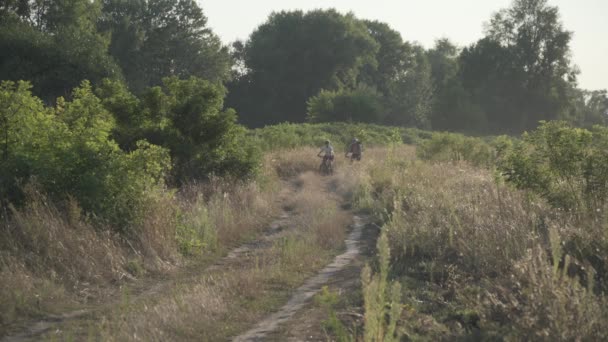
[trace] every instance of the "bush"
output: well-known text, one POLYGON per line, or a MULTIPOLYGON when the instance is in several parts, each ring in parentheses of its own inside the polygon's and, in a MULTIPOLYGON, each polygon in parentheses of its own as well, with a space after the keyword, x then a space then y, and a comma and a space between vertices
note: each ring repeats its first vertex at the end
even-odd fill
POLYGON ((383 103, 381 94, 369 87, 364 86, 360 86, 352 90, 345 90, 331 91, 323 90, 317 95, 309 99, 307 103, 308 109, 308 120, 312 122, 380 122, 384 113, 383 103))
POLYGON ((442 132, 432 133, 431 139, 425 141, 419 145, 417 151, 418 157, 425 160, 440 161, 466 161, 478 166, 489 166, 493 163, 494 155, 494 151, 492 147, 480 138, 469 137, 459 134, 442 132))
POLYGON ((525 133, 522 140, 513 147, 499 163, 499 167, 508 180, 519 188, 531 190, 545 198, 554 206, 569 209, 590 209, 594 211, 602 207, 605 203, 608 192, 608 127, 597 126, 590 130, 575 128, 564 122, 542 122, 538 129, 530 133, 525 133))
POLYGON ((3 82, 0 88, 0 114, 2 142, 2 163, 0 167, 0 186, 4 202, 23 203, 24 195, 21 189, 24 184, 34 182, 55 201, 62 201, 73 195, 87 212, 121 229, 140 220, 148 195, 161 189, 164 184, 164 176, 171 164, 166 150, 142 141, 136 144, 136 149, 129 153, 123 152, 109 136, 115 122, 110 113, 104 109, 99 99, 93 94, 89 83, 85 82, 74 90, 72 102, 59 97, 56 107, 47 107, 30 92, 30 85, 25 82, 3 82))
POLYGON ((178 184, 195 179, 207 179, 212 175, 227 175, 244 178, 254 175, 261 160, 257 148, 247 137, 245 129, 237 124, 237 115, 232 109, 222 110, 226 89, 221 85, 193 77, 182 81, 176 77, 164 78, 164 86, 149 88, 139 100, 131 94, 119 82, 105 81, 96 91, 101 96, 105 108, 112 112, 116 118, 118 125, 113 132, 124 149, 133 149, 136 141, 143 139, 169 150, 173 163, 173 178, 178 184))

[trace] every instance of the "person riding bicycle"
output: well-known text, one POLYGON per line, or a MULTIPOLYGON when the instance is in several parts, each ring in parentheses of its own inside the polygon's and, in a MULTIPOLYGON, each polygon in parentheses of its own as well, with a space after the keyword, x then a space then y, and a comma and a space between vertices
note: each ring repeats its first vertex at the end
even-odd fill
POLYGON ((350 153, 351 162, 354 160, 360 161, 361 160, 363 147, 361 142, 357 138, 353 138, 345 156, 346 156, 347 158, 350 153))
POLYGON ((333 162, 334 158, 334 150, 329 140, 326 140, 324 144, 318 154, 318 157, 322 157, 323 159, 321 166, 323 166, 323 164, 327 162, 331 164, 333 162))

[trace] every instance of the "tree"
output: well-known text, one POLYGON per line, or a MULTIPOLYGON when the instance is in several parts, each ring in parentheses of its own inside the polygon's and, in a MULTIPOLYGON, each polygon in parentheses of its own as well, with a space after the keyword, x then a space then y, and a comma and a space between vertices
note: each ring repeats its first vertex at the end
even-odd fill
POLYGON ((596 125, 606 125, 608 122, 608 94, 606 90, 602 90, 590 91, 573 88, 570 93, 572 105, 570 109, 569 118, 571 122, 575 122, 577 125, 590 128, 596 125))
MULTIPOLYGON (((558 8, 549 6, 547 0, 515 0, 510 8, 501 10, 493 16, 486 31, 488 39, 498 44, 503 50, 503 58, 509 58, 502 64, 508 64, 509 71, 512 75, 511 80, 518 85, 514 89, 519 92, 518 99, 519 103, 526 104, 519 108, 521 114, 518 124, 515 128, 520 130, 534 128, 540 120, 558 119, 564 114, 561 110, 566 110, 569 105, 567 93, 568 89, 576 85, 576 69, 571 66, 569 44, 573 33, 565 30, 560 20, 558 8)), ((507 115, 516 115, 514 112, 507 115)))
POLYGON ((99 13, 99 6, 94 2, 82 0, 40 1, 21 2, 21 7, 10 7, 1 13, 0 30, 0 79, 9 80, 30 80, 34 86, 33 91, 46 102, 52 102, 59 96, 66 96, 84 79, 88 79, 95 83, 106 77, 121 79, 120 69, 107 53, 107 40, 96 31, 94 23, 99 13))
POLYGON ((410 45, 404 42, 400 33, 392 29, 388 24, 376 21, 363 21, 366 26, 372 38, 378 43, 379 47, 372 63, 368 63, 363 66, 358 79, 359 82, 375 87, 383 94, 390 96, 391 85, 406 73, 411 66, 412 52, 413 50, 410 45))
POLYGON ((565 30, 560 20, 558 7, 548 6, 548 0, 515 0, 510 8, 501 10, 493 16, 487 29, 487 36, 504 47, 513 49, 512 60, 515 67, 526 72, 526 86, 531 87, 542 85, 544 81, 554 79, 575 78, 575 73, 570 64, 570 55, 569 44, 573 33, 565 30))
POLYGON ((0 0, 0 16, 5 18, 10 15, 17 15, 18 17, 25 18, 29 17, 31 12, 31 5, 29 0, 0 0))
POLYGON ((430 64, 432 82, 435 95, 430 116, 431 124, 432 128, 439 130, 457 130, 461 131, 485 129, 484 120, 477 116, 476 118, 475 113, 480 113, 472 105, 467 91, 463 89, 460 74, 460 66, 459 61, 460 49, 447 39, 440 39, 435 41, 435 46, 427 51, 427 57, 430 64))
POLYGON ((306 121, 306 101, 323 89, 332 91, 355 86, 361 66, 372 61, 379 46, 369 34, 366 26, 351 14, 344 15, 332 10, 317 10, 306 13, 299 11, 273 13, 268 20, 254 31, 245 45, 243 53, 247 73, 229 86, 231 90, 238 89, 228 97, 228 105, 237 109, 241 115, 242 121, 253 126, 284 121, 301 122, 306 121))
POLYGON ((396 125, 422 128, 429 129, 430 125, 429 117, 431 112, 434 91, 432 83, 431 72, 431 67, 426 56, 424 49, 420 46, 407 44, 407 54, 408 58, 403 62, 402 72, 396 75, 395 80, 389 84, 389 91, 387 95, 387 103, 388 111, 385 123, 396 125))
POLYGON ((231 63, 227 48, 222 45, 220 39, 207 26, 207 19, 200 8, 194 0, 135 0, 131 1, 113 0, 103 0, 103 14, 98 23, 99 31, 111 33, 110 54, 120 63, 130 88, 138 94, 148 87, 161 85, 164 77, 175 76, 181 78, 193 76, 214 81, 226 81, 230 75, 230 67, 231 63))
POLYGON ((404 42, 399 32, 392 29, 388 24, 375 21, 364 21, 373 39, 378 43, 379 47, 373 62, 364 65, 358 79, 360 83, 371 86, 377 89, 383 97, 382 104, 385 111, 382 115, 375 115, 376 118, 382 118, 382 121, 376 121, 390 124, 423 128, 430 128, 429 116, 431 109, 431 103, 433 95, 433 86, 431 82, 431 69, 423 48, 414 44, 404 42))
POLYGON ((525 117, 524 107, 526 104, 521 101, 524 91, 521 86, 524 74, 513 68, 511 55, 512 51, 489 38, 485 38, 472 45, 463 49, 459 58, 459 79, 462 90, 456 90, 453 94, 459 96, 452 99, 451 105, 458 105, 453 107, 454 119, 447 121, 454 125, 453 129, 465 131, 485 131, 507 133, 515 133, 521 130, 524 125, 525 117))
POLYGON ((445 87, 457 76, 459 68, 458 61, 458 57, 460 52, 459 48, 446 38, 436 40, 433 48, 427 51, 427 55, 431 68, 431 74, 435 88, 440 89, 445 87))
POLYGON ((97 92, 105 108, 113 113, 118 126, 113 130, 113 135, 123 149, 131 151, 137 148, 137 141, 144 140, 166 148, 170 153, 173 164, 172 180, 177 183, 208 178, 211 174, 244 177, 250 176, 256 171, 258 158, 256 147, 246 140, 244 129, 236 124, 237 117, 234 109, 223 110, 223 100, 227 90, 220 84, 194 77, 182 80, 174 76, 163 79, 163 87, 153 87, 146 89, 139 98, 131 94, 124 85, 117 82, 107 81, 97 88, 97 92))

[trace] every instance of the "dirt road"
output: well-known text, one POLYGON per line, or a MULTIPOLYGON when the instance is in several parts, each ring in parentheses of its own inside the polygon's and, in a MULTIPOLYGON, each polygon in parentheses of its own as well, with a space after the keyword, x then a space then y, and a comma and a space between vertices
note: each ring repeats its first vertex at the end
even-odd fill
POLYGON ((309 173, 285 183, 285 187, 278 199, 286 209, 272 222, 261 236, 234 249, 212 264, 177 275, 172 279, 152 283, 127 300, 75 311, 33 322, 21 333, 6 337, 2 341, 27 341, 45 338, 58 340, 88 338, 111 340, 217 340, 252 341, 278 340, 325 340, 322 325, 323 313, 311 303, 311 299, 325 284, 344 291, 356 291, 361 265, 361 237, 369 235, 366 218, 354 214, 344 206, 344 198, 337 193, 339 177, 323 177, 309 173), (301 243, 304 250, 311 246, 300 241, 324 242, 342 231, 346 239, 312 253, 317 255, 297 254, 301 243), (329 214, 324 220, 318 218, 329 214))

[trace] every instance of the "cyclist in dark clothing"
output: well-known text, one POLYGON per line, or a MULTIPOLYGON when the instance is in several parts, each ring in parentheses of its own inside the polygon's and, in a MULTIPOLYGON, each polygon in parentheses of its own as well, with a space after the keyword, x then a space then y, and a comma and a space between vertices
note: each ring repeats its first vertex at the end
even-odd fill
POLYGON ((354 137, 350 144, 346 154, 346 157, 348 157, 350 153, 351 163, 355 160, 360 161, 362 156, 363 147, 361 141, 354 137))

